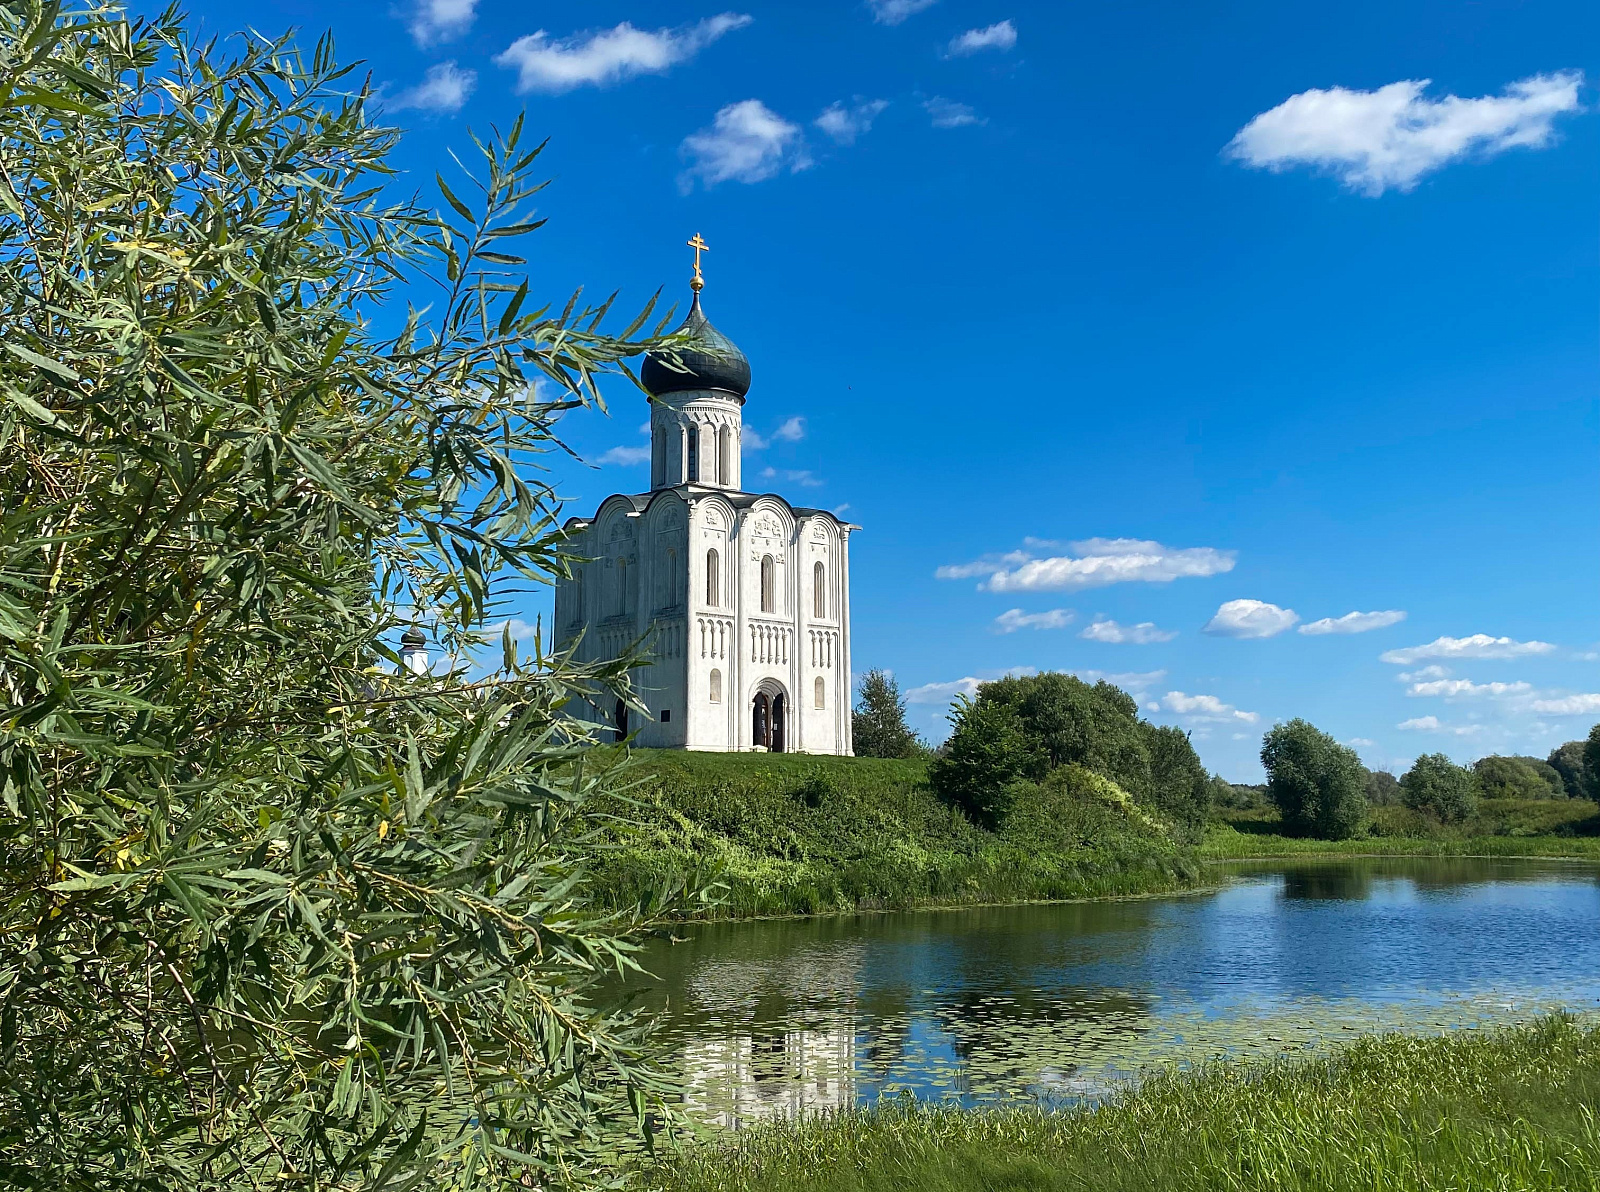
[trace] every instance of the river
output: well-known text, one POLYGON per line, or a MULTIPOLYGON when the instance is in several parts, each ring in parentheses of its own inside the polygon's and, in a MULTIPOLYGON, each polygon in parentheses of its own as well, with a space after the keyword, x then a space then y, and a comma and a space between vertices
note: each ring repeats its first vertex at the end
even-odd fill
POLYGON ((1476 1029, 1560 1007, 1586 1013, 1600 1008, 1600 868, 1588 864, 1530 860, 1359 858, 1219 866, 1220 888, 1188 896, 702 925, 679 930, 683 942, 651 945, 643 1004, 661 1016, 692 1117, 722 1127, 907 1093, 971 1105, 1019 1098, 1070 1101, 1100 1095, 1154 1062, 1305 1052, 1372 1030, 1476 1029))

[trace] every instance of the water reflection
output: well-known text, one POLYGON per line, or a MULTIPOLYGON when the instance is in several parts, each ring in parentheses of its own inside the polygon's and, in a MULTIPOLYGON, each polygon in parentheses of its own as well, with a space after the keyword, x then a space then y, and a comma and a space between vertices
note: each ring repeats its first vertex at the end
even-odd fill
POLYGON ((903 1091, 970 1104, 1022 1096, 1071 1099, 1099 1095, 1152 1062, 1319 1047, 1359 1030, 1474 1025, 1524 1017, 1556 1004, 1584 1010, 1600 1002, 1600 868, 1557 863, 1453 859, 1349 860, 1230 867, 1224 889, 1191 897, 717 925, 694 928, 685 942, 652 950, 647 961, 657 978, 644 994, 677 1051, 686 1107, 701 1120, 721 1126, 874 1100, 903 1091))

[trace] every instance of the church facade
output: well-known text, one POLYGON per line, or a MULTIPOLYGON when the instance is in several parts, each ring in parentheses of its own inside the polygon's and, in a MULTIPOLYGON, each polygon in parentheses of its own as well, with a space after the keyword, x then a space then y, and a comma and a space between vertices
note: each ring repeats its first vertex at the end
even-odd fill
POLYGON ((565 522, 573 576, 558 581, 555 596, 556 643, 585 661, 615 658, 638 642, 649 661, 632 673, 646 716, 621 703, 588 711, 617 737, 645 747, 717 751, 759 750, 851 755, 849 537, 857 527, 824 510, 794 506, 778 494, 745 492, 741 483, 742 414, 751 380, 748 359, 706 319, 701 303, 698 235, 691 310, 677 333, 693 336, 693 347, 647 355, 639 373, 651 406, 651 487, 647 493, 613 495, 602 501, 594 516, 565 522))

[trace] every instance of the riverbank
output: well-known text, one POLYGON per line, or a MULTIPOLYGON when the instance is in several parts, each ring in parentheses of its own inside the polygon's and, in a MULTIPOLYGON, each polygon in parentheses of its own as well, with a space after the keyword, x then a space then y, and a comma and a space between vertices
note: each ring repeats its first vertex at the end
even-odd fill
POLYGON ((1198 857, 1120 806, 1105 804, 1080 809, 1068 833, 1024 815, 997 831, 982 829, 939 800, 927 785, 925 761, 806 756, 637 751, 629 800, 608 809, 618 822, 593 861, 593 889, 602 903, 622 907, 650 901, 658 890, 711 878, 719 885, 719 896, 689 917, 708 920, 1157 894, 1194 888, 1203 880, 1198 857))
POLYGON ((1536 857, 1600 860, 1600 821, 1595 803, 1585 800, 1482 800, 1475 814, 1464 824, 1446 828, 1400 806, 1373 807, 1370 833, 1335 842, 1282 835, 1275 811, 1223 812, 1223 821, 1209 824, 1196 852, 1203 861, 1262 859, 1301 856, 1427 856, 1536 857))
POLYGON ((744 1192, 777 1187, 802 1192, 965 1192, 1001 1188, 1019 1192, 1143 1192, 1148 1189, 1287 1190, 1525 1189, 1533 1191, 1600 1188, 1600 1142, 1589 1107, 1600 1101, 1600 1030, 1555 1018, 1497 1032, 1422 1038, 1391 1035, 1360 1040, 1324 1058, 1264 1063, 1226 1063, 1190 1073, 1168 1069, 1095 1109, 967 1111, 900 1105, 753 1129, 727 1142, 703 1144, 644 1171, 644 1186, 655 1192, 744 1192))

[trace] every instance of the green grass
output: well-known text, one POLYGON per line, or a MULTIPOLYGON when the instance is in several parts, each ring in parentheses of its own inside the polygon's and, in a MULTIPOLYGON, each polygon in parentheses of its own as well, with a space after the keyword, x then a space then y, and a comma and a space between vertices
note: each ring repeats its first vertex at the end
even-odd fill
POLYGON ((1600 816, 1596 804, 1586 800, 1482 800, 1475 815, 1462 825, 1445 827, 1403 807, 1373 807, 1371 833, 1338 842, 1285 836, 1276 831, 1279 821, 1275 810, 1223 812, 1225 822, 1208 825, 1198 851, 1204 861, 1322 855, 1503 856, 1565 857, 1600 860, 1600 816))
POLYGON ((925 762, 833 757, 639 751, 632 804, 615 810, 633 826, 621 828, 594 864, 594 888, 603 902, 620 907, 648 900, 660 889, 708 875, 723 884, 722 897, 695 917, 726 918, 1134 895, 1188 888, 1200 880, 1200 867, 1194 855, 1120 808, 1094 805, 1074 820, 1072 838, 1044 839, 1024 815, 1012 830, 985 831, 939 800, 927 785, 925 762))
POLYGON ((1359 1041, 1327 1058, 1252 1064, 1222 1064, 1188 1073, 1168 1069, 1102 1106, 1051 1113, 1032 1108, 981 1112, 899 1106, 753 1129, 725 1143, 701 1143, 644 1171, 643 1185, 655 1192, 889 1192, 1155 1192, 1388 1192, 1600 1189, 1600 1135, 1594 1111, 1600 1103, 1600 1032, 1555 1018, 1491 1034, 1417 1038, 1389 1035, 1359 1041))

